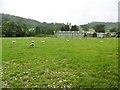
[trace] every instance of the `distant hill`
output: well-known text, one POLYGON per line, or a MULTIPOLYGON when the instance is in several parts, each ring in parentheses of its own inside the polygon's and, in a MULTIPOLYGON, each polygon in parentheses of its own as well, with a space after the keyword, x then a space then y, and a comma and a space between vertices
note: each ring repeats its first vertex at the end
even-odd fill
MULTIPOLYGON (((46 35, 53 35, 55 31, 59 31, 61 28, 62 27, 66 25, 63 23, 53 23, 39 22, 39 21, 27 18, 25 18, 17 16, 6 14, 0 14, 1 17, 2 15, 2 22, 1 20, 0 24, 4 25, 3 26, 2 31, 3 36, 7 36, 5 37, 10 36, 8 37, 17 36, 17 37, 24 36, 36 36, 34 35, 40 36, 41 34, 46 35)), ((1 28, 1 25, 0 26, 1 28)))
POLYGON ((24 23, 28 25, 28 27, 32 27, 30 28, 35 27, 40 24, 40 22, 32 19, 28 19, 21 17, 7 14, 1 14, 2 16, 2 23, 6 21, 13 21, 19 24, 20 23, 24 23))
POLYGON ((17 16, 6 14, 1 14, 2 16, 2 22, 0 22, 1 23, 3 23, 7 21, 13 21, 18 24, 20 25, 25 24, 26 24, 28 28, 34 28, 39 27, 39 29, 44 31, 45 32, 49 31, 47 32, 53 31, 57 31, 61 29, 61 27, 62 27, 66 24, 62 23, 53 23, 39 22, 39 21, 27 18, 25 18, 17 16))
POLYGON ((86 24, 80 26, 85 30, 87 30, 89 28, 94 28, 95 26, 96 25, 101 24, 105 25, 105 29, 108 30, 113 28, 117 28, 118 27, 118 23, 116 22, 93 22, 86 24))
MULTIPOLYGON (((47 26, 51 27, 49 26, 53 27, 54 25, 54 28, 58 27, 56 28, 60 30, 60 28, 66 24, 62 23, 54 23, 56 24, 52 23, 48 23, 44 22, 43 23, 36 20, 31 19, 27 18, 25 18, 17 16, 6 14, 0 14, 1 17, 2 15, 2 22, 1 21, 0 19, 0 23, 3 23, 3 22, 8 21, 13 21, 19 24, 19 23, 23 23, 28 24, 26 25, 30 28, 35 28, 37 26, 49 27, 47 26)), ((105 25, 105 29, 108 30, 112 28, 117 28, 118 26, 117 22, 93 22, 86 24, 80 26, 84 29, 82 30, 88 30, 88 28, 93 28, 96 26, 94 25, 100 24, 104 24, 105 25)))

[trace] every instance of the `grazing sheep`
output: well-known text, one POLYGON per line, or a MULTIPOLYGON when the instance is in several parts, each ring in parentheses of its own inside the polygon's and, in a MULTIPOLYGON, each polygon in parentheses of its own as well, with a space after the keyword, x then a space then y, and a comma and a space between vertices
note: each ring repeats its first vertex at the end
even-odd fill
POLYGON ((67 42, 71 41, 67 39, 66 39, 67 42))
POLYGON ((108 52, 108 55, 111 55, 111 52, 108 52))
POLYGON ((45 43, 45 41, 40 41, 43 43, 45 43))
POLYGON ((32 43, 28 46, 33 47, 35 47, 35 45, 36 44, 32 43))
POLYGON ((103 40, 99 41, 102 42, 103 42, 103 40))
POLYGON ((12 41, 12 43, 16 43, 16 41, 12 41))
POLYGON ((34 43, 34 41, 31 42, 34 43))

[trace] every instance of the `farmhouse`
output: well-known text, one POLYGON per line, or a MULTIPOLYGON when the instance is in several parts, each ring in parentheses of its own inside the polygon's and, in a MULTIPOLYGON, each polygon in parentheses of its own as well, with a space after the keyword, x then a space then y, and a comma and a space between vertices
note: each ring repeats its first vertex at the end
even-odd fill
POLYGON ((93 32, 87 31, 85 32, 84 33, 84 37, 93 37, 93 32))
POLYGON ((102 38, 109 37, 117 37, 117 34, 115 32, 109 33, 111 32, 108 32, 104 33, 96 33, 98 38, 102 38))
POLYGON ((111 37, 116 37, 116 32, 109 33, 111 34, 111 37))
POLYGON ((102 38, 106 37, 106 34, 104 33, 96 33, 98 38, 102 38))
POLYGON ((55 33, 56 38, 57 37, 70 38, 76 37, 79 38, 84 37, 84 32, 76 31, 59 31, 55 33))
POLYGON ((103 33, 92 32, 86 31, 87 32, 75 31, 59 31, 55 33, 56 38, 57 37, 70 38, 78 38, 89 37, 87 38, 94 37, 100 38, 111 37, 116 37, 116 34, 114 33, 107 33, 109 32, 103 33))

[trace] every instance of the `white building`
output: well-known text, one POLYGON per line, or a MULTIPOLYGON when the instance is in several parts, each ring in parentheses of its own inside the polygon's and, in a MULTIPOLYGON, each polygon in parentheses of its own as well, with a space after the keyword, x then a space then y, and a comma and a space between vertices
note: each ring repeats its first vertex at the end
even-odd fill
POLYGON ((79 38, 84 37, 84 32, 76 31, 59 31, 55 33, 55 36, 58 37, 69 38, 73 38, 74 37, 79 38))
MULTIPOLYGON (((82 31, 84 32, 78 31, 59 31, 55 33, 56 38, 57 37, 70 38, 78 38, 89 37, 87 38, 93 37, 93 32, 86 32, 82 31)), ((99 38, 103 38, 108 37, 115 36, 115 33, 111 33, 113 34, 109 33, 111 35, 108 35, 108 33, 96 33, 96 36, 95 37, 99 38)), ((95 32, 94 31, 94 33, 95 33, 95 32)))
POLYGON ((104 33, 96 33, 98 38, 102 38, 106 37, 106 34, 104 33))

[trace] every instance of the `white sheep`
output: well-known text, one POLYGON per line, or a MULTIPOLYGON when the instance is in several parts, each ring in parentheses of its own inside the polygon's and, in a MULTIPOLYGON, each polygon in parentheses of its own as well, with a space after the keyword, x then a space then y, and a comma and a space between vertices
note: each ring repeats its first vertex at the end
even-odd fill
POLYGON ((100 42, 103 42, 103 40, 100 40, 100 42))
POLYGON ((45 43, 45 41, 40 41, 43 43, 45 43))
POLYGON ((32 42, 33 43, 34 43, 33 39, 32 42))
POLYGON ((71 41, 67 39, 66 39, 67 42, 71 41))
POLYGON ((12 43, 16 43, 16 41, 12 41, 12 43))
POLYGON ((35 45, 36 44, 32 43, 28 46, 33 47, 35 47, 35 45))

